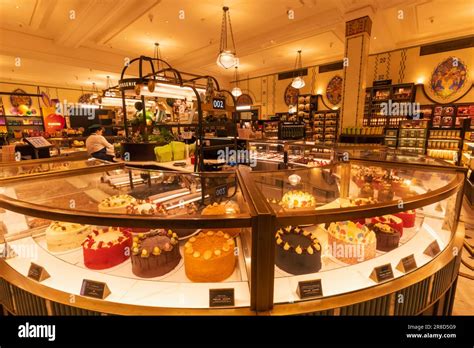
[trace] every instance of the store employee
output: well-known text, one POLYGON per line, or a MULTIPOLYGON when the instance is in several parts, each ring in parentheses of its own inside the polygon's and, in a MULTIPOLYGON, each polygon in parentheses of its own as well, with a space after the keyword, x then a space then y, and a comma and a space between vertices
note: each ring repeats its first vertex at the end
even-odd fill
POLYGON ((98 125, 93 126, 89 127, 90 133, 91 135, 87 138, 86 142, 86 146, 88 154, 93 157, 99 159, 109 161, 113 161, 114 155, 114 146, 107 141, 103 135, 104 128, 98 125))

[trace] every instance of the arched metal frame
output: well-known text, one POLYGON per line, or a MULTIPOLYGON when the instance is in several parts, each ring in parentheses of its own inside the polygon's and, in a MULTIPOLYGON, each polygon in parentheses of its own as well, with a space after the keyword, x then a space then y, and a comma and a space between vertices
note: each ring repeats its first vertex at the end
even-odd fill
MULTIPOLYGON (((236 106, 236 98, 227 90, 221 90, 218 82, 215 77, 207 75, 202 76, 189 73, 181 72, 174 68, 167 62, 161 59, 144 56, 140 56, 129 61, 122 70, 119 85, 121 91, 124 120, 125 134, 127 138, 129 136, 127 123, 125 95, 125 91, 132 88, 132 86, 120 86, 124 82, 132 82, 136 84, 145 84, 149 81, 159 81, 159 83, 188 88, 192 89, 196 97, 197 103, 198 120, 197 139, 197 161, 196 159, 194 170, 200 172, 204 172, 204 138, 202 101, 199 93, 196 87, 197 81, 212 79, 216 92, 226 93, 230 96, 234 107, 236 106), (135 62, 138 62, 138 73, 139 77, 135 78, 124 78, 128 68, 135 62), (172 72, 173 76, 170 81, 164 80, 157 80, 156 77, 162 74, 166 77, 166 72, 172 72), (162 62, 166 67, 155 72, 154 62, 162 62), (148 62, 152 73, 144 74, 144 62, 148 62), (183 75, 192 76, 188 79, 183 79, 183 75)), ((232 122, 235 122, 236 115, 235 110, 232 113, 232 122)), ((237 139, 234 135, 234 149, 237 150, 237 139)), ((142 105, 145 105, 145 96, 141 94, 141 99, 142 105)), ((145 116, 142 122, 146 122, 145 116)), ((204 189, 202 199, 204 200, 204 189)), ((236 188, 237 182, 234 183, 236 188)))

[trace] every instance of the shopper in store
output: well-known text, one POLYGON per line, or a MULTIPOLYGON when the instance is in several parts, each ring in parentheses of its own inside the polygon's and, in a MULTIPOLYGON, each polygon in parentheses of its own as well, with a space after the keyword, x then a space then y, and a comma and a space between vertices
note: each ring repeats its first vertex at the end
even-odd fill
POLYGON ((109 161, 113 161, 114 157, 114 146, 107 141, 103 134, 105 129, 99 125, 94 125, 89 127, 90 135, 86 141, 86 146, 88 154, 93 157, 99 159, 109 161))

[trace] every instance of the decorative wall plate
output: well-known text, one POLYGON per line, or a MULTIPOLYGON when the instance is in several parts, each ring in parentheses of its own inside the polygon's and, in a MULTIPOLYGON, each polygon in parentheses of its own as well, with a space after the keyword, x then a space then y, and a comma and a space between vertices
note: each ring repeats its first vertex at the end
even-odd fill
POLYGON ((299 90, 291 86, 291 81, 290 84, 286 87, 284 95, 284 98, 286 105, 290 106, 291 105, 296 106, 298 98, 299 90))
POLYGON ((434 69, 429 82, 429 89, 433 96, 444 101, 456 95, 460 95, 468 86, 468 69, 465 63, 456 57, 449 57, 443 61, 434 69))
POLYGON ((329 102, 334 105, 338 105, 341 102, 342 98, 342 84, 343 80, 341 76, 335 75, 329 82, 326 89, 326 97, 329 102))

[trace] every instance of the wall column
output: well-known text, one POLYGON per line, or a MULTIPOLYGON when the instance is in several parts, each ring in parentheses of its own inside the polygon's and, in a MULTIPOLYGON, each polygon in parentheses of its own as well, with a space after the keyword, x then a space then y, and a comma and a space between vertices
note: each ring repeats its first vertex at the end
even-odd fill
POLYGON ((342 127, 357 126, 362 126, 362 122, 364 110, 365 93, 366 83, 366 74, 369 50, 372 21, 369 16, 365 16, 352 20, 346 22, 344 66, 343 91, 341 111, 341 123, 342 127))

